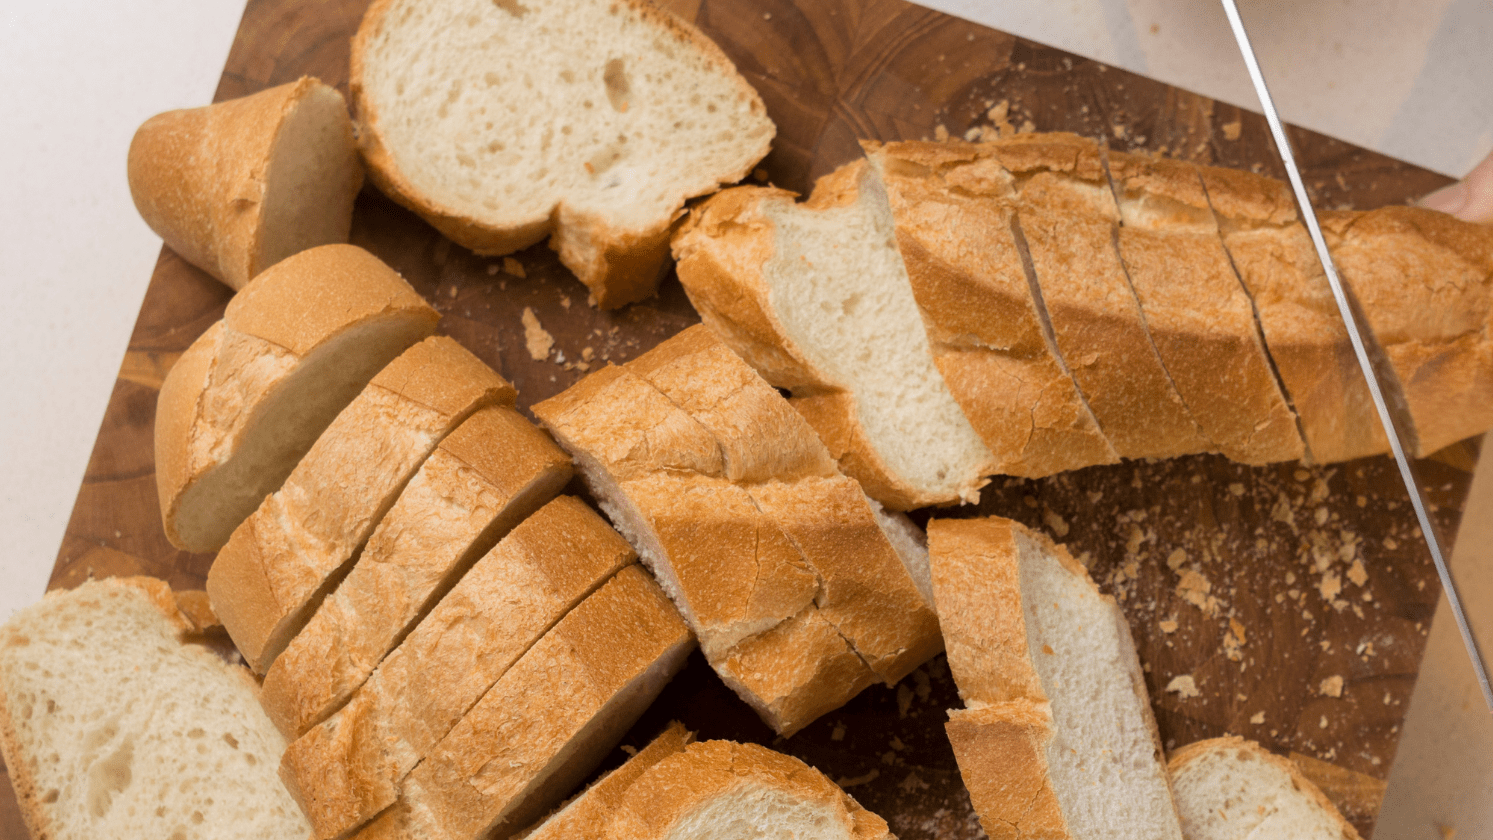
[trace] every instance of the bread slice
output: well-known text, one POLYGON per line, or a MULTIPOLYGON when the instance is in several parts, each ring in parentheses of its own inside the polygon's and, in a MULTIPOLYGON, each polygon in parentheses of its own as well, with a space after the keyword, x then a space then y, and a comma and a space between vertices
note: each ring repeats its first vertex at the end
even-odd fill
POLYGON ((273 772, 285 742, 257 704, 253 682, 244 668, 229 665, 204 646, 183 642, 192 625, 179 611, 165 582, 147 578, 117 578, 86 582, 75 590, 51 592, 36 604, 15 613, 0 631, 0 744, 30 836, 55 840, 90 840, 94 838, 199 837, 256 839, 307 837, 310 827, 273 772))
POLYGON ((1381 377, 1397 383, 1414 427, 1410 430, 1416 456, 1425 456, 1451 444, 1486 431, 1493 421, 1493 340, 1488 325, 1493 322, 1493 229, 1422 208, 1387 207, 1367 212, 1330 212, 1322 215, 1322 224, 1336 265, 1361 306, 1384 360, 1381 377))
POLYGON ((334 420, 275 494, 270 495, 234 532, 209 569, 207 588, 213 605, 241 653, 256 672, 263 673, 305 623, 319 600, 331 587, 418 468, 443 437, 475 411, 492 404, 512 405, 516 395, 512 386, 452 339, 436 336, 416 344, 384 368, 334 420))
POLYGON ((967 709, 951 711, 947 731, 980 822, 992 839, 1037 836, 1060 838, 1181 838, 1142 672, 1126 622, 1112 598, 1102 595, 1082 567, 1062 547, 1008 519, 932 520, 928 530, 934 590, 952 672, 967 709))
POLYGON ((571 461, 552 439, 511 408, 492 405, 473 414, 440 442, 378 525, 350 571, 265 674, 262 699, 268 713, 288 738, 296 738, 342 705, 405 634, 500 538, 557 494, 572 477, 571 461))
POLYGON ((136 132, 128 152, 128 180, 133 199, 144 220, 177 254, 236 290, 280 260, 315 246, 348 241, 354 201, 364 177, 346 105, 338 91, 309 76, 297 81, 210 106, 166 112, 148 119, 136 132))
POLYGON ((681 752, 693 741, 693 733, 675 720, 645 747, 637 751, 619 767, 603 776, 542 822, 518 836, 524 840, 604 840, 611 815, 619 808, 631 786, 650 769, 664 759, 681 752))
POLYGON ((902 142, 883 145, 865 144, 868 157, 882 176, 896 222, 896 240, 925 323, 936 364, 971 423, 995 456, 995 472, 1032 478, 1119 460, 1067 369, 1042 312, 1035 278, 1028 275, 1014 231, 1014 184, 993 149, 982 144, 902 142))
POLYGON ((1341 815, 1321 791, 1289 760, 1271 754, 1255 743, 1233 736, 1196 742, 1174 752, 1168 763, 1185 840, 1235 840, 1248 837, 1252 840, 1360 840, 1360 835, 1341 815))
POLYGON ((886 821, 868 811, 817 770, 794 758, 758 745, 719 741, 694 743, 663 758, 642 773, 622 794, 604 834, 593 835, 618 840, 663 840, 667 838, 707 838, 711 840, 766 840, 770 838, 801 838, 813 840, 891 840, 886 821))
POLYGON ((166 536, 180 549, 202 552, 220 549, 232 532, 283 481, 329 423, 389 361, 434 331, 439 315, 395 272, 369 253, 354 246, 334 244, 303 251, 265 271, 230 301, 223 318, 194 342, 167 374, 158 398, 155 431, 156 478, 166 536))
POLYGON ((994 141, 995 155, 1013 178, 1017 192, 1018 245, 1028 257, 1060 354, 1115 452, 1126 458, 1165 458, 1205 451, 1210 447, 1165 370, 1147 332, 1143 316, 1114 244, 1120 214, 1105 174, 1098 143, 1074 134, 1020 134, 994 141))
POLYGON ((1306 450, 1292 411, 1273 372, 1250 301, 1225 251, 1196 166, 1186 162, 1113 152, 1108 155, 1109 173, 1121 211, 1120 253, 1155 346, 1184 402, 1216 450, 1239 463, 1262 464, 1303 458, 1306 450))
POLYGON ((637 556, 626 542, 586 505, 573 497, 561 496, 520 524, 480 561, 384 661, 344 707, 291 744, 282 763, 282 776, 312 821, 316 838, 338 837, 397 801, 399 783, 530 646, 576 605, 637 556))
POLYGON ((426 837, 466 840, 509 837, 541 815, 572 790, 621 737, 679 668, 694 645, 693 637, 662 591, 639 566, 628 566, 569 613, 514 664, 403 782, 399 802, 357 833, 358 838, 426 837))
POLYGON ((994 458, 958 406, 936 368, 893 232, 894 224, 886 196, 873 172, 862 160, 822 179, 807 204, 795 204, 791 192, 746 186, 722 192, 695 210, 673 243, 681 283, 704 321, 772 385, 793 391, 793 403, 811 423, 847 473, 856 478, 873 498, 897 510, 975 499, 994 458))
POLYGON ((548 0, 444 0, 438 3, 381 0, 370 7, 352 44, 351 88, 359 126, 359 143, 375 184, 458 243, 481 254, 506 254, 545 239, 606 309, 652 296, 668 254, 668 235, 686 200, 742 178, 767 152, 775 130, 760 99, 721 51, 693 26, 642 0, 591 0, 565 4, 548 0))

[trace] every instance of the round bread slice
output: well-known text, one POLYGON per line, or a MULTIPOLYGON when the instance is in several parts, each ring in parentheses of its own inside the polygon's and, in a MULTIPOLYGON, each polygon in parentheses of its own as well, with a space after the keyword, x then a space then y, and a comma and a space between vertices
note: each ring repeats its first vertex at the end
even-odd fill
POLYGON ((154 440, 157 488, 166 536, 180 549, 203 552, 222 548, 232 532, 286 477, 331 421, 389 361, 434 331, 439 316, 399 275, 364 249, 336 243, 304 251, 262 273, 229 303, 223 319, 195 341, 168 373, 158 398, 154 440))
POLYGON ((759 97, 712 41, 684 21, 641 0, 590 0, 562 3, 551 0, 380 0, 369 8, 352 46, 351 88, 359 126, 359 142, 373 180, 390 197, 413 210, 454 241, 481 254, 507 254, 549 237, 561 260, 590 288, 596 305, 611 309, 652 295, 668 252, 668 235, 687 198, 709 193, 744 176, 767 152, 775 130, 759 97))
POLYGON ((149 119, 138 129, 128 153, 128 181, 134 201, 145 222, 180 256, 237 290, 266 268, 291 255, 314 246, 348 241, 354 201, 364 178, 345 101, 336 90, 309 76, 297 81, 210 106, 166 112, 149 119))
POLYGON ((1257 744, 1234 736, 1195 742, 1176 751, 1167 762, 1185 840, 1337 840, 1360 840, 1360 836, 1316 786, 1290 761, 1270 753, 1257 744))

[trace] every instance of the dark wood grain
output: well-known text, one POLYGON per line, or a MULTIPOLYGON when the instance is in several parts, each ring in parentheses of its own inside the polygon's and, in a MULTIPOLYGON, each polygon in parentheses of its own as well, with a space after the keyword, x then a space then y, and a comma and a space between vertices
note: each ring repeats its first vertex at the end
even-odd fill
MULTIPOLYGON (((1306 470, 1292 464, 1253 470, 1211 456, 1088 469, 1042 481, 994 480, 977 511, 1013 516, 1066 542, 1127 611, 1167 747, 1227 732, 1254 737, 1278 752, 1309 755, 1373 782, 1387 776, 1439 587, 1416 535, 1398 481, 1385 458, 1306 470), (1193 678, 1196 698, 1166 688, 1183 675, 1193 678)), ((976 135, 1009 126, 1076 131, 1123 150, 1142 150, 1282 175, 1262 118, 1247 111, 897 0, 676 0, 668 4, 715 39, 762 94, 779 136, 761 171, 774 184, 805 193, 815 178, 858 155, 858 140, 976 135)), ((599 365, 629 359, 698 320, 672 277, 654 299, 608 314, 588 306, 584 289, 542 244, 514 256, 524 276, 454 245, 370 188, 358 198, 352 240, 389 262, 442 311, 444 329, 518 385, 522 408, 561 391, 599 365), (520 317, 527 307, 554 337, 556 352, 538 362, 528 356, 520 317)), ((696 656, 626 739, 638 745, 670 719, 682 719, 702 735, 759 741, 799 756, 842 783, 904 838, 980 836, 942 728, 946 709, 960 704, 942 656, 893 688, 873 688, 788 741, 775 738, 696 656)), ((223 310, 229 290, 163 250, 136 325, 50 583, 69 587, 91 576, 149 573, 184 589, 201 587, 211 557, 175 551, 162 534, 154 486, 151 438, 156 390, 173 361, 223 310)), ((312 74, 346 91, 349 42, 366 0, 250 0, 217 91, 219 101, 312 74)), ((1447 183, 1440 176, 1310 132, 1292 129, 1305 174, 1319 205, 1368 207, 1401 202, 1447 183)), ((1468 442, 1421 465, 1448 534, 1456 524, 1477 446, 1468 442)), ((10 800, 0 804, 0 831, 24 836, 10 800)), ((1372 802, 1348 814, 1367 837, 1377 809, 1372 802)))

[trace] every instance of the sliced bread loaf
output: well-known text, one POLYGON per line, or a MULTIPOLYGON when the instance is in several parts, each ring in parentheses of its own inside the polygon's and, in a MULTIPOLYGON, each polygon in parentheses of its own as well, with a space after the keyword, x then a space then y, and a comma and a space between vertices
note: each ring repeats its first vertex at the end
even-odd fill
POLYGON ((209 569, 207 588, 213 605, 241 653, 256 672, 263 673, 310 617, 311 611, 336 581, 423 461, 448 433, 475 411, 491 404, 513 405, 515 389, 453 339, 437 336, 416 344, 384 368, 325 430, 278 491, 271 495, 234 532, 209 569))
POLYGON ((287 738, 296 738, 343 704, 406 633, 500 538, 557 494, 572 476, 570 459, 549 437, 510 407, 492 405, 473 414, 440 442, 378 525, 347 576, 326 599, 265 674, 262 702, 287 738))
POLYGON ((991 837, 1181 839, 1181 835, 1142 673, 1126 621, 1112 598, 1102 595, 1084 570, 1062 547, 1008 519, 933 520, 928 529, 934 590, 952 672, 967 709, 951 711, 947 731, 982 826, 991 837))
POLYGON ((1288 760, 1271 754, 1257 744, 1234 736, 1196 742, 1173 752, 1168 763, 1185 840, 1361 840, 1356 830, 1345 820, 1323 793, 1288 760))
POLYGON ((128 181, 134 201, 145 222, 180 256, 237 290, 278 261, 313 246, 348 241, 354 200, 364 180, 346 104, 339 92, 313 78, 303 77, 297 81, 210 106, 167 112, 150 118, 137 131, 128 153, 128 181))
POLYGON ((366 821, 397 800, 400 782, 530 646, 578 603, 637 556, 624 540, 587 506, 573 497, 561 496, 520 524, 480 561, 384 661, 344 707, 291 744, 284 757, 281 774, 311 820, 317 838, 334 838, 366 821))
POLYGON ((399 802, 356 833, 359 838, 415 837, 450 840, 509 837, 552 808, 590 772, 671 679, 695 644, 691 634, 663 592, 639 566, 631 564, 579 604, 518 660, 403 781, 399 802))
POLYGON ((183 642, 192 625, 178 610, 167 584, 147 577, 89 581, 75 590, 51 592, 37 604, 17 612, 0 630, 0 747, 31 837, 53 840, 94 840, 98 838, 304 838, 310 833, 306 820, 273 773, 285 742, 258 705, 252 678, 243 668, 229 665, 204 646, 183 642))
POLYGON ((329 423, 391 359, 432 333, 439 316, 403 279, 370 253, 354 246, 333 244, 305 250, 265 271, 231 300, 222 319, 193 343, 168 373, 158 398, 155 434, 156 476, 165 533, 174 545, 192 552, 221 549, 234 529, 283 481, 329 423))
POLYGON ((506 254, 551 236, 551 245, 606 309, 653 295, 668 252, 668 235, 687 198, 709 193, 744 176, 767 152, 775 130, 759 98, 720 50, 693 26, 642 0, 588 0, 563 4, 552 0, 443 0, 437 3, 379 0, 369 8, 352 46, 351 88, 359 126, 359 143, 374 183, 455 241, 481 254, 506 254))

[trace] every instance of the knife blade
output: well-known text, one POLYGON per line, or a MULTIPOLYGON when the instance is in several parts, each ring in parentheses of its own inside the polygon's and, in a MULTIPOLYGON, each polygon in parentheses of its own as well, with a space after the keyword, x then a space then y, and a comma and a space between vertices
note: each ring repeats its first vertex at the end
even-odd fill
POLYGON ((1359 327, 1364 322, 1349 291, 1340 279, 1295 160, 1293 149, 1270 93, 1247 33, 1235 0, 1221 0, 1289 179, 1301 217, 1306 226, 1328 281, 1374 403, 1449 605, 1489 709, 1493 712, 1493 692, 1488 669, 1464 610, 1461 597, 1441 546, 1442 542, 1410 463, 1407 432, 1411 427, 1407 404, 1394 376, 1380 375, 1374 359, 1384 359, 1371 333, 1359 327))

